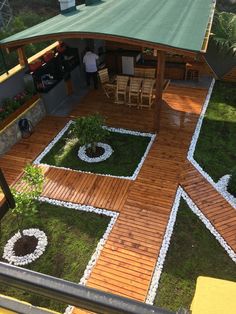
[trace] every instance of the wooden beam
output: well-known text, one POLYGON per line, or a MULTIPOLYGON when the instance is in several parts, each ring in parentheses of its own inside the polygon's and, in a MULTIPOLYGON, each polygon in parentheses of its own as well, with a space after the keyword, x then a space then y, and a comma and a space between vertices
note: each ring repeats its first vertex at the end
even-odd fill
POLYGON ((158 51, 157 56, 157 67, 156 86, 156 90, 155 107, 155 111, 154 128, 158 133, 160 129, 161 110, 163 98, 164 75, 165 73, 165 52, 161 51, 158 51))
POLYGON ((82 32, 80 33, 73 33, 51 34, 47 34, 30 38, 27 38, 3 44, 0 45, 0 47, 7 48, 9 50, 13 50, 22 46, 32 43, 36 43, 44 41, 52 40, 75 39, 98 39, 117 42, 122 43, 138 46, 164 51, 176 54, 184 55, 192 57, 196 57, 199 52, 198 51, 194 51, 182 49, 156 43, 157 44, 146 41, 137 39, 121 37, 112 35, 105 34, 91 33, 82 32))
POLYGON ((205 53, 207 50, 208 45, 212 27, 214 16, 216 5, 216 1, 213 5, 211 13, 209 19, 208 23, 207 28, 204 39, 202 46, 201 52, 205 53))
POLYGON ((28 61, 26 56, 25 54, 24 47, 21 47, 17 49, 17 51, 19 63, 22 67, 24 67, 28 65, 28 61))
POLYGON ((22 45, 19 45, 15 46, 3 46, 3 49, 4 47, 7 53, 7 54, 11 54, 9 53, 14 52, 18 49, 24 47, 22 45))

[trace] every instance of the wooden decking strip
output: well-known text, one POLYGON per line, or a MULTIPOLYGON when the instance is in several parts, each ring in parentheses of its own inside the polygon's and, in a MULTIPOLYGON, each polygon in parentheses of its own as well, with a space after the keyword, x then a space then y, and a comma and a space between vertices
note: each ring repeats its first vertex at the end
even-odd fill
POLYGON ((63 127, 68 119, 59 117, 47 116, 36 126, 34 132, 29 139, 23 139, 12 147, 7 153, 0 157, 0 167, 3 171, 8 183, 12 184, 15 180, 21 173, 26 164, 32 162, 57 134, 63 127))
MULTIPOLYGON (((219 195, 215 195, 215 192, 193 168, 186 164, 186 157, 191 138, 197 122, 207 91, 203 89, 196 89, 171 85, 165 93, 161 121, 161 129, 135 181, 83 173, 43 166, 46 179, 43 195, 47 197, 118 211, 120 215, 104 247, 88 281, 89 286, 138 300, 145 301, 163 239, 178 185, 181 184, 193 200, 206 215, 208 219, 214 223, 220 233, 224 232, 227 236, 226 241, 230 241, 230 245, 235 248, 236 244, 234 229, 236 221, 235 216, 228 204, 224 203, 219 195), (227 214, 222 222, 222 208, 227 214), (214 204, 211 203, 214 198, 214 204)), ((39 124, 30 138, 19 142, 6 154, 0 158, 0 166, 3 170, 9 183, 12 183, 21 172, 25 164, 34 160, 37 156, 67 122, 70 118, 46 117, 39 124)), ((152 132, 154 124, 153 110, 139 110, 109 103, 101 92, 91 91, 70 115, 74 117, 98 112, 107 117, 107 124, 112 126, 147 132, 152 132)), ((75 309, 73 313, 82 313, 80 309, 75 309)))
POLYGON ((122 211, 124 200, 128 191, 131 180, 124 180, 117 178, 100 176, 78 172, 74 172, 66 170, 53 168, 49 168, 46 172, 47 181, 46 182, 43 195, 49 198, 53 198, 69 202, 84 204, 100 208, 105 208, 109 210, 122 211))
POLYGON ((190 162, 186 162, 185 167, 181 180, 181 184, 184 189, 189 196, 215 228, 224 239, 229 246, 236 252, 236 211, 210 184, 194 167, 190 162))

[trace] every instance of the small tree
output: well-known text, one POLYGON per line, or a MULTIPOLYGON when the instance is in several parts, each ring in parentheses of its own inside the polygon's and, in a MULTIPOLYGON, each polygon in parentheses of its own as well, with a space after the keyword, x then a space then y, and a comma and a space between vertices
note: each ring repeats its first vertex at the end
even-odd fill
POLYGON ((81 146, 86 146, 87 148, 91 148, 92 153, 96 153, 97 143, 103 141, 109 134, 109 132, 103 127, 105 120, 103 117, 98 114, 94 114, 94 115, 83 117, 77 118, 74 123, 72 133, 77 137, 79 142, 81 146))
POLYGON ((22 224, 25 217, 29 217, 33 218, 33 216, 37 213, 38 205, 37 198, 41 195, 43 188, 44 177, 41 168, 31 165, 27 165, 24 170, 24 173, 21 182, 19 182, 16 188, 12 189, 13 197, 14 195, 16 205, 14 209, 13 208, 13 213, 16 215, 18 227, 22 237, 23 237, 22 228, 22 224))

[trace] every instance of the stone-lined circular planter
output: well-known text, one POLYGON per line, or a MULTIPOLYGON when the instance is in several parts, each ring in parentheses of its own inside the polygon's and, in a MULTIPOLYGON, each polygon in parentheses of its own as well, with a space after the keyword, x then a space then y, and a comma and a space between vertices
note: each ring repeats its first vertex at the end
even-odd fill
POLYGON ((89 157, 87 154, 87 148, 85 145, 81 147, 80 148, 78 152, 78 157, 82 160, 89 163, 96 163, 101 162, 106 160, 112 155, 113 151, 112 147, 108 144, 102 143, 98 142, 100 143, 97 143, 97 147, 101 148, 104 150, 103 154, 97 157, 89 157))
POLYGON ((20 266, 29 264, 37 259, 42 255, 45 250, 48 243, 46 234, 42 231, 38 229, 32 228, 30 229, 26 229, 22 231, 23 235, 28 237, 26 238, 34 238, 36 239, 36 243, 35 248, 31 253, 21 256, 17 256, 15 252, 15 246, 18 241, 23 239, 20 233, 21 232, 17 232, 12 238, 10 238, 4 248, 3 258, 7 260, 10 264, 18 265, 20 266))

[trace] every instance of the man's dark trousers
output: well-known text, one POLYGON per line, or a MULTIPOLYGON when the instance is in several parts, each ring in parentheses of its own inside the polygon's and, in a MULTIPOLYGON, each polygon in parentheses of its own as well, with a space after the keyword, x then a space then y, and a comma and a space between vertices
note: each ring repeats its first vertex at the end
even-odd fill
POLYGON ((92 79, 93 77, 94 87, 96 90, 98 87, 98 81, 97 72, 86 72, 86 76, 87 86, 90 86, 91 77, 92 79))

